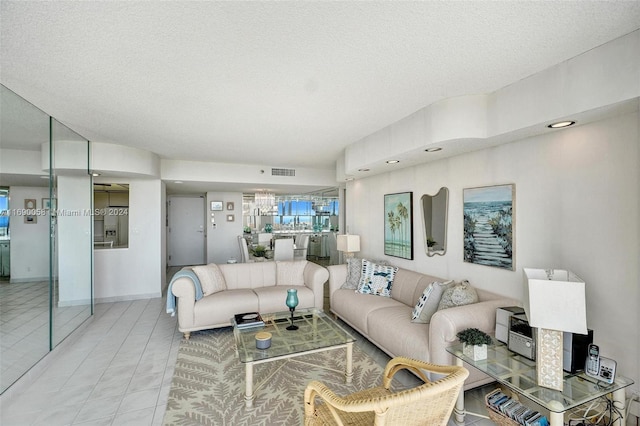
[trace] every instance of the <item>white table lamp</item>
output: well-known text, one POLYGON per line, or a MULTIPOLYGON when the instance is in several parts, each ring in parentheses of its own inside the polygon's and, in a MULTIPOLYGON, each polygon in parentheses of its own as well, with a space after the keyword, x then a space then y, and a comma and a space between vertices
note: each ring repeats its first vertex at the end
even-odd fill
POLYGON ((359 235, 347 234, 337 235, 337 250, 345 253, 346 257, 350 258, 354 256, 354 253, 360 251, 360 239, 359 235))
POLYGON ((537 378, 538 385, 562 391, 563 385, 563 331, 587 335, 585 286, 585 282, 572 272, 565 270, 524 268, 524 307, 530 326, 537 328, 536 352, 537 378))

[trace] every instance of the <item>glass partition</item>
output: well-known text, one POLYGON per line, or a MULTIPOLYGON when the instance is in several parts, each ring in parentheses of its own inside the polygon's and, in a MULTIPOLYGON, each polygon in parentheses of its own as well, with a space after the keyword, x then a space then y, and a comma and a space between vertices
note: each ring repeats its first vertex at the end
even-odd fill
POLYGON ((65 338, 92 314, 92 205, 93 193, 92 178, 89 172, 89 142, 78 134, 56 120, 52 118, 51 133, 52 147, 50 156, 51 168, 50 203, 52 207, 50 216, 51 246, 50 273, 51 291, 51 334, 52 348, 65 338))
POLYGON ((25 373, 49 351, 49 241, 48 218, 42 215, 41 200, 49 196, 48 178, 42 169, 39 157, 41 146, 49 144, 49 117, 43 112, 3 86, 0 86, 0 158, 2 162, 0 170, 0 184, 5 190, 7 204, 5 214, 6 229, 1 237, 3 272, 0 282, 0 390, 2 392, 25 373), (28 162, 29 155, 39 160, 32 164, 28 162))
POLYGON ((89 142, 52 118, 4 86, 0 84, 0 187, 3 200, 0 204, 0 272, 0 393, 4 392, 16 381, 92 314, 92 281, 91 176, 87 174, 89 167, 89 142))

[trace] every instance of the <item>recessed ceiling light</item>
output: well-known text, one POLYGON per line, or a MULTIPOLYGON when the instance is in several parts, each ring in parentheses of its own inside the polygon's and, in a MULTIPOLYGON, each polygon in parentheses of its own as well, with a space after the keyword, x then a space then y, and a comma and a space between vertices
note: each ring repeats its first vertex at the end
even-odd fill
POLYGON ((389 164, 393 164, 398 163, 401 161, 399 160, 387 160, 386 163, 389 164))
POLYGON ((95 172, 91 174, 93 177, 97 177, 101 175, 100 173, 95 172))
POLYGON ((174 181, 174 184, 181 184, 184 182, 182 181, 177 180, 179 181, 174 181))
POLYGON ((367 172, 371 170, 368 168, 360 168, 362 169, 358 169, 358 171, 363 172, 367 172))
POLYGON ((439 147, 431 147, 433 148, 429 148, 425 149, 425 152, 430 152, 428 153, 440 151, 443 149, 439 147))
POLYGON ((561 128, 568 127, 576 123, 575 121, 560 121, 562 122, 553 123, 547 126, 549 128, 561 128))
POLYGON ((345 178, 345 181, 352 181, 355 179, 352 177, 349 177, 345 178))
POLYGON ((41 176, 40 177, 40 178, 45 179, 49 179, 49 176, 45 175, 41 176))

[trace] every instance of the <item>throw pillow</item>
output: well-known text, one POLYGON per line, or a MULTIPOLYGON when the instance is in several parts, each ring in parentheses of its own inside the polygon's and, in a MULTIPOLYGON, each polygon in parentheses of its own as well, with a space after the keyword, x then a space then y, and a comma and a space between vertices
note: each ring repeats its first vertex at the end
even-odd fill
POLYGON ((437 310, 447 309, 452 307, 466 305, 478 302, 478 298, 476 290, 471 286, 467 280, 465 280, 460 283, 446 290, 442 297, 437 310))
MULTIPOLYGON (((347 278, 345 282, 340 288, 345 289, 357 290, 359 286, 361 277, 362 269, 362 258, 352 258, 347 258, 347 278)), ((388 262, 384 260, 374 260, 371 261, 379 265, 383 265, 387 266, 388 262)))
POLYGON ((203 295, 205 296, 219 292, 227 289, 225 279, 217 264, 211 263, 212 264, 191 267, 193 271, 197 276, 201 284, 203 295))
POLYGON ((454 284, 453 279, 444 283, 436 281, 433 282, 426 287, 416 305, 412 313, 412 322, 417 323, 430 323, 431 318, 437 310, 441 299, 444 292, 454 284))
POLYGON ((276 267, 277 271, 276 280, 276 285, 289 286, 301 286, 305 285, 304 278, 304 270, 308 261, 276 261, 276 267))
POLYGON ((377 295, 387 297, 391 297, 391 291, 395 274, 399 268, 390 266, 380 265, 367 260, 363 258, 361 276, 358 288, 356 291, 360 293, 377 295))

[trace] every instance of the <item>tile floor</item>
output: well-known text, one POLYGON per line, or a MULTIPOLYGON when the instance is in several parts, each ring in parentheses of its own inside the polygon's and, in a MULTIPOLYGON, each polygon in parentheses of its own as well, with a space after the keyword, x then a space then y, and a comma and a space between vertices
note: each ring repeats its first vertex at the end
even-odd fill
MULTIPOLYGON (((0 365, 0 390, 5 389, 18 379, 22 374, 49 352, 49 281, 41 281, 11 284, 8 278, 2 277, 0 281, 0 346, 1 350, 0 365)), ((84 320, 90 316, 90 308, 87 304, 78 306, 58 307, 54 308, 54 340, 57 344, 79 326, 84 320)), ((57 298, 57 286, 53 296, 57 298)))
MULTIPOLYGON (((182 333, 177 330, 177 318, 165 314, 165 298, 149 299, 101 304, 95 305, 95 315, 70 338, 66 340, 29 373, 0 397, 0 422, 3 426, 54 425, 161 425, 182 333)), ((467 409, 472 412, 484 412, 483 395, 495 387, 490 385, 465 393, 467 409)), ((356 343, 381 365, 386 365, 389 357, 361 336, 356 343)), ((491 421, 468 415, 466 424, 479 426, 492 425, 491 421)), ((416 378, 409 376, 404 379, 410 381, 416 378)), ((168 272, 169 278, 176 270, 168 272)))

